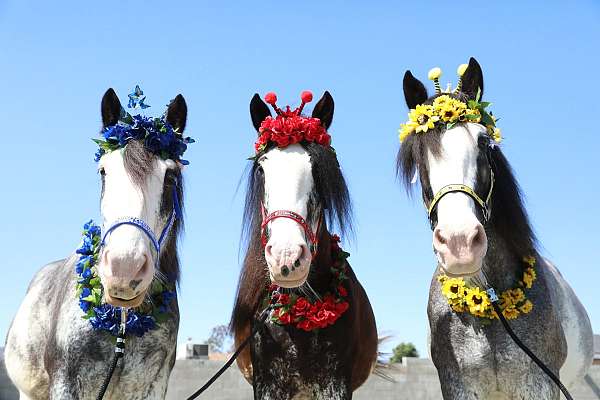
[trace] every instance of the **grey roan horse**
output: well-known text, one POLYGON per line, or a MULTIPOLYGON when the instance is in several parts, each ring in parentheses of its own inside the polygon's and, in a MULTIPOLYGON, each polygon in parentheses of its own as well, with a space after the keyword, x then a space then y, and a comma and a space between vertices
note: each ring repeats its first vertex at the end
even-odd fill
MULTIPOLYGON (((21 399, 93 399, 97 394, 114 353, 115 338, 106 331, 94 330, 89 322, 83 319, 76 292, 77 276, 74 269, 79 257, 74 254, 65 259, 48 264, 36 274, 10 328, 6 343, 5 357, 8 374, 19 390, 21 399)), ((182 193, 180 163, 156 156, 142 140, 130 140, 121 149, 104 154, 99 161, 99 172, 102 177, 101 209, 105 227, 124 217, 134 217, 145 222, 156 235, 165 227, 174 208, 173 184, 179 183, 176 189, 180 200, 182 193)), ((117 307, 137 307, 148 303, 150 288, 158 281, 168 283, 174 287, 179 277, 179 265, 177 251, 177 235, 183 221, 177 219, 158 255, 143 231, 134 226, 124 225, 113 231, 100 254, 96 268, 103 287, 103 301, 117 307)), ((155 328, 141 336, 127 335, 126 354, 117 368, 104 399, 161 399, 165 396, 169 375, 175 361, 179 315, 176 296, 170 303, 169 311, 155 328)), ((116 125, 121 115, 122 107, 114 91, 109 88, 102 100, 102 117, 104 128, 116 125)), ((169 106, 165 119, 175 132, 181 133, 185 127, 187 107, 182 96, 178 95, 169 106)))
MULTIPOLYGON (((520 297, 525 289, 531 303, 523 308, 505 311, 517 336, 568 386, 584 376, 591 363, 592 351, 592 331, 586 311, 555 266, 540 256, 536 248, 536 241, 522 202, 520 190, 509 165, 500 149, 492 140, 485 127, 477 123, 467 122, 449 126, 440 124, 428 132, 411 134, 403 141, 398 157, 399 171, 408 187, 415 172, 419 172, 423 200, 428 207, 436 199, 430 211, 434 249, 439 261, 431 284, 428 307, 431 357, 438 371, 444 399, 545 399, 559 399, 559 389, 528 357, 511 339, 497 319, 479 317, 459 309, 453 311, 437 277, 441 271, 448 277, 465 277, 464 282, 473 287, 482 283, 476 276, 485 276, 489 284, 500 294, 511 288, 521 288, 512 293, 520 297), (536 281, 531 285, 523 286, 524 257, 535 263, 536 281), (462 189, 451 191, 439 198, 442 189, 455 184, 463 185, 462 189), (486 203, 473 201, 487 198, 490 191, 492 195, 486 203)), ((483 89, 483 79, 480 65, 472 58, 462 78, 462 88, 452 93, 438 93, 429 99, 424 85, 407 70, 404 79, 404 93, 408 107, 412 109, 421 104, 431 105, 437 97, 447 95, 466 103, 470 100, 478 102, 483 89)), ((475 296, 472 304, 476 306, 483 298, 475 296)))

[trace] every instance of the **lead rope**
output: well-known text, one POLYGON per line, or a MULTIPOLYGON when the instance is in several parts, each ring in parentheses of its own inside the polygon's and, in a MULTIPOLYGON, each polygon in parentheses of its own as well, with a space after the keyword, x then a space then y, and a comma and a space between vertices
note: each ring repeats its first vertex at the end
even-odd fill
POLYGON ((518 337, 514 332, 505 318, 498 303, 499 299, 494 288, 490 287, 486 292, 492 303, 492 305, 505 329, 514 342, 529 356, 531 360, 535 362, 542 370, 559 388, 567 400, 573 400, 573 398, 558 377, 534 354, 518 337))
POLYGON ((105 378, 98 394, 95 400, 102 400, 108 387, 108 386, 113 375, 119 359, 124 357, 125 349, 125 336, 126 332, 127 312, 127 308, 121 308, 121 321, 114 352, 115 353, 111 363, 107 374, 105 378))
POLYGON ((272 306, 268 306, 261 314, 257 320, 256 324, 250 335, 243 341, 221 369, 216 373, 199 389, 189 397, 188 396, 187 400, 191 400, 195 399, 199 396, 211 386, 231 365, 235 361, 239 355, 247 345, 252 337, 257 333, 260 328, 262 328, 272 306))

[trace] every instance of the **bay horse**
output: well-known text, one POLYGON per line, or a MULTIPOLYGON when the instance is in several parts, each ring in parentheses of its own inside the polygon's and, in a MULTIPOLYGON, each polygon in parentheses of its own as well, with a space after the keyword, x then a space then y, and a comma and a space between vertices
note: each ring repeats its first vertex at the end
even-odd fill
POLYGON ((271 311, 266 322, 251 339, 249 347, 237 359, 238 366, 247 380, 253 385, 255 399, 351 399, 353 391, 365 381, 376 364, 378 341, 375 320, 367 295, 346 259, 348 255, 337 246, 338 238, 329 232, 329 227, 335 224, 344 233, 351 231, 351 199, 336 154, 330 146, 330 138, 327 131, 333 119, 334 104, 332 96, 327 91, 316 105, 310 118, 300 115, 304 104, 312 100, 311 92, 302 92, 302 106, 294 111, 280 109, 275 105, 276 95, 270 92, 265 98, 277 112, 276 118, 272 117, 268 107, 256 93, 250 102, 250 111, 252 122, 259 135, 249 176, 244 215, 244 231, 249 239, 231 320, 231 327, 237 347, 256 327, 258 316, 269 304, 278 308, 271 311))
MULTIPOLYGON (((440 71, 430 71, 438 89, 436 95, 429 97, 423 84, 407 70, 403 83, 405 98, 416 125, 426 123, 427 117, 421 117, 441 103, 459 101, 478 111, 451 125, 432 123, 434 129, 407 134, 411 129, 410 123, 403 125, 404 139, 398 154, 398 171, 408 190, 418 171, 423 201, 428 209, 433 235, 433 246, 438 262, 431 284, 427 309, 430 328, 430 355, 438 371, 444 399, 559 399, 559 389, 510 338, 490 305, 487 293, 478 292, 486 282, 499 292, 502 312, 517 335, 568 387, 583 377, 591 364, 592 352, 592 331, 587 313, 571 288, 553 264, 540 255, 536 239, 523 204, 521 191, 510 166, 497 143, 500 138, 495 127, 495 118, 488 114, 480 123, 470 122, 470 118, 479 121, 489 103, 479 102, 483 91, 483 74, 477 61, 471 58, 466 70, 459 68, 459 88, 453 93, 441 93, 437 79, 440 71)), ((429 117, 453 118, 450 110, 448 115, 429 114, 429 117)))
POLYGON ((86 236, 76 254, 44 266, 34 277, 11 325, 6 340, 5 359, 8 375, 19 390, 21 400, 64 399, 95 399, 113 357, 118 320, 127 309, 126 353, 117 367, 104 399, 164 399, 169 376, 175 361, 179 314, 175 291, 180 269, 177 250, 178 234, 184 224, 180 214, 173 220, 174 209, 182 207, 181 159, 162 159, 155 151, 160 147, 156 140, 172 140, 171 145, 182 154, 186 140, 177 139, 186 125, 187 107, 184 99, 180 94, 171 102, 161 125, 168 132, 177 132, 175 136, 147 136, 145 141, 141 123, 156 124, 156 120, 138 118, 133 133, 121 123, 124 111, 115 92, 110 88, 102 99, 101 112, 105 137, 119 133, 102 143, 106 146, 113 146, 115 151, 100 151, 97 155, 102 188, 100 204, 107 236, 99 244, 99 226, 88 223, 85 228, 86 236), (140 314, 138 310, 159 305, 153 291, 157 285, 172 288, 158 293, 162 298, 161 309, 151 316, 140 314), (89 256, 91 246, 100 247, 93 273, 89 256), (152 237, 163 230, 159 242, 158 252, 152 237), (93 308, 90 302, 99 303, 93 308))

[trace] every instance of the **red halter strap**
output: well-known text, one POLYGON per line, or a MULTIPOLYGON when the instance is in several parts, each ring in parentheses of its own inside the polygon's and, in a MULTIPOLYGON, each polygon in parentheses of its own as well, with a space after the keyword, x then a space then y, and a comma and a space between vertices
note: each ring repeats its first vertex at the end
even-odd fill
POLYGON ((263 218, 263 221, 261 225, 261 241, 264 248, 268 242, 266 231, 268 223, 278 218, 285 218, 293 220, 303 228, 307 239, 310 243, 311 247, 310 251, 311 251, 313 259, 316 256, 318 240, 317 235, 320 229, 321 220, 320 217, 318 222, 316 232, 313 232, 310 226, 302 216, 292 211, 286 210, 277 210, 267 214, 263 204, 261 204, 261 210, 263 218))

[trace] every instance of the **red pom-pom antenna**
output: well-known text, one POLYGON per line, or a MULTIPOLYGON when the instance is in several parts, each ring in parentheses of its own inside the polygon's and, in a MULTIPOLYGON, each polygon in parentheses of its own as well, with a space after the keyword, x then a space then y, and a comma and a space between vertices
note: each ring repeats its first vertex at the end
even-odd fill
POLYGON ((273 105, 271 106, 275 106, 277 100, 277 96, 274 92, 270 92, 266 94, 264 98, 266 102, 267 103, 273 105))
POLYGON ((308 91, 303 91, 301 94, 301 98, 303 103, 309 103, 312 101, 313 97, 313 96, 312 92, 308 91))

